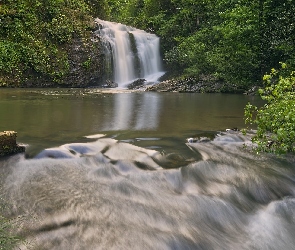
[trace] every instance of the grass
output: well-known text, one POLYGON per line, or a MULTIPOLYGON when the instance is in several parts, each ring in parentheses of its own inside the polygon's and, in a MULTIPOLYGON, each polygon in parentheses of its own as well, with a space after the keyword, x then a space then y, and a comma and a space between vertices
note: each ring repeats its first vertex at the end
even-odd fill
POLYGON ((14 229, 17 225, 17 221, 16 223, 12 220, 10 220, 4 216, 5 212, 6 210, 7 212, 8 207, 2 197, 0 197, 0 250, 6 250, 15 249, 16 245, 21 242, 21 238, 13 234, 14 229))

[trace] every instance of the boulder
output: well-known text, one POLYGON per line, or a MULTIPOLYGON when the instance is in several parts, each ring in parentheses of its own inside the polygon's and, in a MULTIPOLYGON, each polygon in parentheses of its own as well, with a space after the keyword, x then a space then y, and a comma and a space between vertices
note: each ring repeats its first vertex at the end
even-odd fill
POLYGON ((18 145, 16 142, 17 133, 13 131, 3 131, 5 132, 0 132, 0 157, 9 155, 24 152, 26 147, 18 145))
POLYGON ((144 79, 138 79, 134 81, 127 86, 128 89, 136 89, 143 88, 145 84, 146 80, 144 79))
POLYGON ((109 79, 108 78, 105 82, 105 84, 100 87, 107 88, 117 88, 118 86, 119 85, 115 82, 109 79))

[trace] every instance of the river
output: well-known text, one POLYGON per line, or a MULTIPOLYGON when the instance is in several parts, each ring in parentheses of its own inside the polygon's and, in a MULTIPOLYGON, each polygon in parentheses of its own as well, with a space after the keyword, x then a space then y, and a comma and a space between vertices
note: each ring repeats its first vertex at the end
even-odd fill
POLYGON ((92 89, 86 90, 76 89, 0 89, 0 131, 7 130, 13 130, 18 132, 18 141, 28 145, 27 154, 32 155, 45 148, 61 145, 65 143, 86 141, 85 136, 96 134, 104 134, 108 137, 129 140, 139 146, 164 148, 164 150, 176 150, 185 142, 186 138, 196 136, 200 134, 214 134, 218 131, 236 127, 244 129, 243 110, 248 100, 257 105, 261 104, 260 98, 241 95, 223 94, 164 93, 119 91, 115 95, 108 91, 102 92, 92 89))
POLYGON ((22 249, 295 249, 295 209, 295 174, 293 157, 280 157, 252 152, 250 138, 234 131, 224 132, 228 128, 244 128, 243 109, 248 101, 261 106, 261 99, 244 95, 128 92, 124 91, 119 93, 103 92, 93 89, 0 89, 0 130, 14 130, 18 132, 18 142, 27 145, 26 153, 0 159, 0 173, 1 196, 7 201, 8 210, 6 215, 19 225, 15 231, 26 240, 18 246, 22 249), (186 143, 187 138, 209 136, 210 142, 186 143))

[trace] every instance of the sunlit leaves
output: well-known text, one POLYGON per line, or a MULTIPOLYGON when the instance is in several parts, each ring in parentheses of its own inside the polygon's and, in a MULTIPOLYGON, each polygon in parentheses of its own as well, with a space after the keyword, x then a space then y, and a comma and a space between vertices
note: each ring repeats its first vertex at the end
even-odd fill
POLYGON ((249 124, 253 123, 257 125, 257 133, 253 140, 258 146, 258 150, 278 153, 295 152, 295 84, 295 71, 289 72, 286 64, 282 64, 282 69, 279 71, 272 69, 271 73, 264 76, 265 88, 261 89, 260 92, 261 97, 267 102, 263 107, 258 108, 250 104, 247 105, 245 109, 245 122, 249 124), (286 77, 286 71, 290 73, 286 77))
POLYGON ((74 31, 74 26, 70 20, 69 18, 62 14, 59 14, 59 15, 52 19, 50 23, 49 23, 47 27, 48 31, 52 38, 57 40, 59 43, 69 42, 72 37, 72 35, 74 31))

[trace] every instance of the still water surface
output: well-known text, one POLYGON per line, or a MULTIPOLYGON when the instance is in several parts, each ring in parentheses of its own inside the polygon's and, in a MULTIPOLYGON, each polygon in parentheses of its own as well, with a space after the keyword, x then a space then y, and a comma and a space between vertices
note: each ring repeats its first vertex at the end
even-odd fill
POLYGON ((165 150, 172 150, 185 142, 185 139, 202 133, 211 133, 228 128, 244 128, 243 110, 248 100, 257 105, 262 101, 257 97, 251 97, 242 95, 212 94, 170 93, 153 93, 149 92, 112 94, 108 93, 92 93, 96 90, 86 92, 78 89, 62 89, 58 90, 30 89, 0 89, 0 131, 13 130, 18 132, 18 141, 29 145, 27 150, 28 154, 35 154, 42 149, 71 142, 82 142, 84 136, 100 133, 122 140, 129 140, 137 145, 148 147, 159 147, 165 150), (157 140, 150 139, 155 137, 157 140))
POLYGON ((251 99, 252 103, 261 104, 261 100, 241 95, 157 93, 91 93, 81 90, 34 90, 0 89, 0 130, 17 130, 19 142, 28 144, 27 155, 22 154, 0 159, 0 195, 7 203, 6 216, 18 225, 15 232, 25 240, 19 244, 18 249, 82 249, 141 249, 254 250, 295 249, 295 169, 294 158, 252 153, 250 137, 237 132, 218 132, 233 127, 244 128, 243 107, 251 99), (186 138, 199 135, 212 136, 211 142, 185 143, 186 138), (91 139, 84 136, 106 134, 103 138, 91 139))

